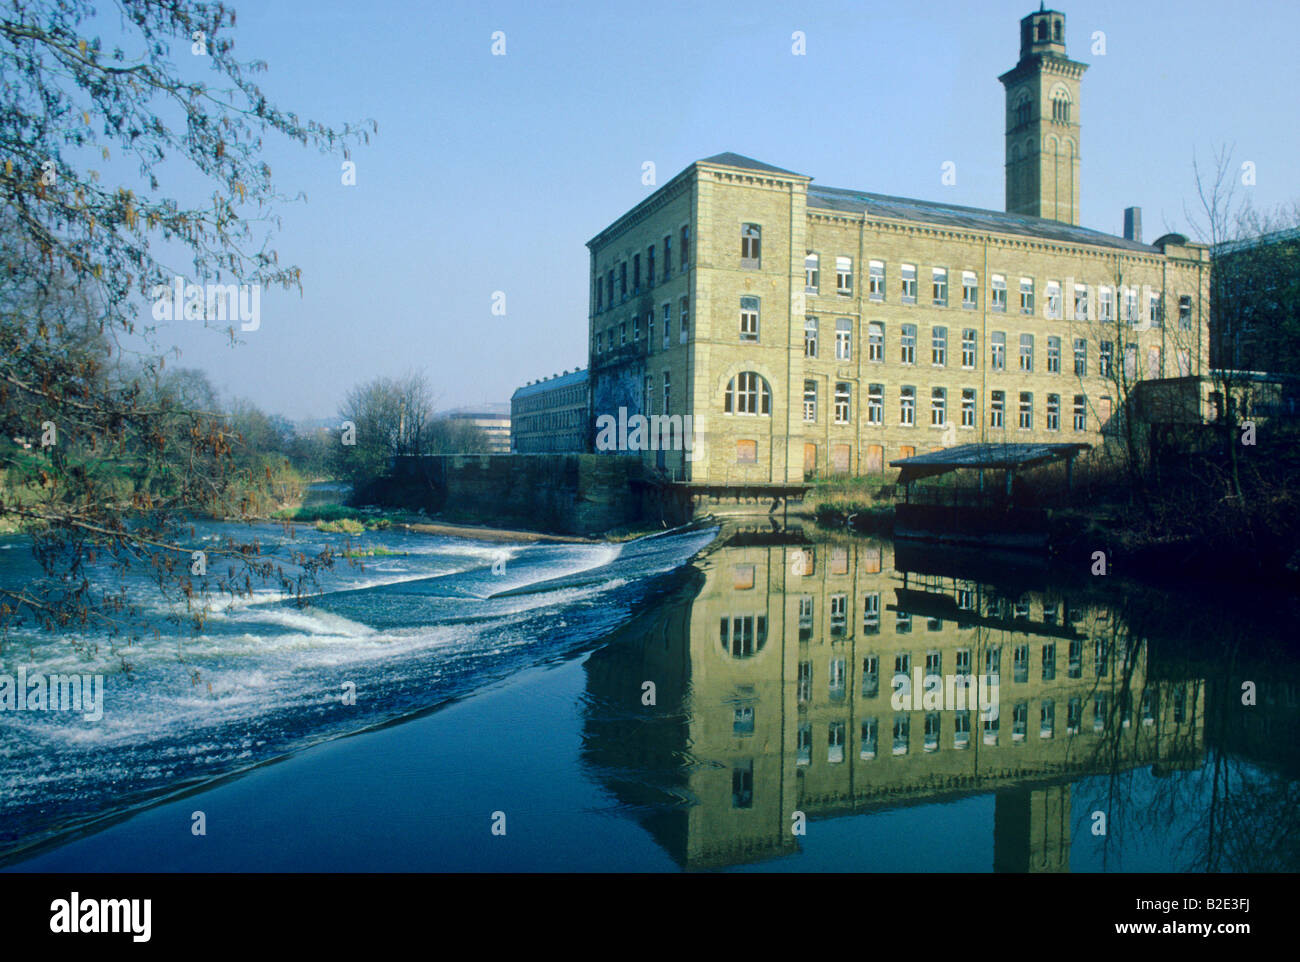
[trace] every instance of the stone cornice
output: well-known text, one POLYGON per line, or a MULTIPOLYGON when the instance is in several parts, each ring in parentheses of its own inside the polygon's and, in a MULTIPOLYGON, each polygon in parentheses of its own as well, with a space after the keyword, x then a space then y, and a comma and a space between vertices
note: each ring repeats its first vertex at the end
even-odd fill
POLYGON ((1087 70, 1089 65, 1052 54, 1039 54, 1024 58, 1015 67, 998 77, 999 81, 1005 85, 1009 85, 1040 71, 1051 74, 1077 79, 1087 70))

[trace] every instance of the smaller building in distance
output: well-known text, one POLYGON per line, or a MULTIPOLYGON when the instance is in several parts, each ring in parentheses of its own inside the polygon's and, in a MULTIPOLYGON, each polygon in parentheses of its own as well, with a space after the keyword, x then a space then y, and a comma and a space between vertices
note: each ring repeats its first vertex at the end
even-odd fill
POLYGON ((589 393, 588 370, 576 369, 522 386, 515 391, 511 400, 511 417, 510 450, 515 453, 581 452, 588 450, 588 423, 589 393))
POLYGON ((474 407, 459 408, 441 413, 439 417, 449 420, 465 422, 480 429, 487 435, 490 454, 502 454, 510 452, 511 438, 511 417, 506 405, 498 403, 490 403, 474 407))

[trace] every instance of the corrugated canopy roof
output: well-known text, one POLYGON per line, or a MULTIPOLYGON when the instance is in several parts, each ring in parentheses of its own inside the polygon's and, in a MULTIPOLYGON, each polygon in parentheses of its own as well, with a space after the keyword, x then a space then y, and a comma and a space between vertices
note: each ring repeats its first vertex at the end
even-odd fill
POLYGON ((971 443, 889 462, 889 466, 901 468, 899 483, 906 484, 919 479, 961 469, 982 469, 997 470, 1022 469, 1069 458, 1092 447, 1088 443, 971 443))

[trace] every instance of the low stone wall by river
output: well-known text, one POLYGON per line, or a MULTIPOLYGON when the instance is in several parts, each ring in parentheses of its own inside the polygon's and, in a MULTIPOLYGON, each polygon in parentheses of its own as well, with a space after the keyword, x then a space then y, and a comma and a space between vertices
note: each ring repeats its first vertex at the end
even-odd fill
POLYGON ((444 455, 397 458, 392 476, 380 485, 379 500, 396 506, 425 509, 447 520, 499 527, 515 527, 573 535, 592 535, 623 527, 680 523, 683 519, 661 509, 654 486, 648 483, 641 462, 636 457, 576 454, 444 455))

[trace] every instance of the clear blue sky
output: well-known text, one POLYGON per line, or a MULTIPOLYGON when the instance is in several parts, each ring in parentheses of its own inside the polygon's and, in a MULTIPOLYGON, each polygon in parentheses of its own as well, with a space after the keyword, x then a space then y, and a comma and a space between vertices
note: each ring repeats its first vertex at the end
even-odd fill
MULTIPOLYGON (((1003 90, 996 78, 1018 59, 1018 22, 1038 0, 882 3, 823 2, 800 9, 786 2, 478 3, 323 0, 237 0, 236 53, 271 65, 259 82, 280 105, 327 122, 374 117, 380 134, 356 153, 358 186, 342 187, 338 162, 281 141, 267 151, 280 188, 307 191, 309 202, 286 207, 278 249, 304 270, 305 295, 265 292, 261 328, 234 349, 187 326, 173 332, 185 365, 204 368, 219 388, 295 418, 332 416, 345 390, 358 381, 415 367, 427 371, 445 407, 504 400, 525 381, 586 364, 587 240, 651 191, 641 183, 641 164, 653 160, 661 185, 693 160, 730 150, 810 175, 820 183, 999 209, 1003 206, 1003 90), (489 313, 495 290, 507 292, 507 317, 489 313), (791 33, 806 32, 807 56, 791 55, 791 33), (491 56, 491 34, 506 32, 506 56, 491 56), (956 186, 940 185, 941 164, 957 164, 956 186)), ((1292 2, 1081 2, 1066 2, 1068 55, 1089 64, 1082 90, 1082 221, 1088 227, 1119 233, 1124 206, 1143 206, 1146 239, 1186 226, 1183 205, 1193 203, 1191 157, 1224 141, 1257 167, 1256 206, 1271 207, 1300 197, 1298 115, 1300 6, 1292 2), (1105 32, 1106 56, 1092 55, 1092 34, 1105 32)))

